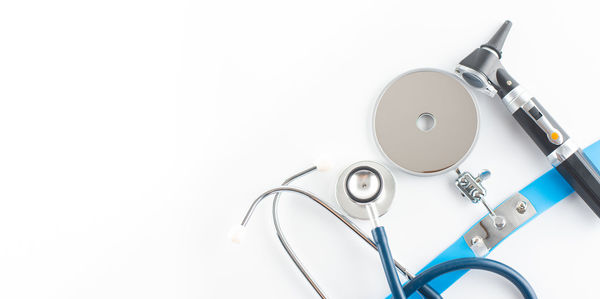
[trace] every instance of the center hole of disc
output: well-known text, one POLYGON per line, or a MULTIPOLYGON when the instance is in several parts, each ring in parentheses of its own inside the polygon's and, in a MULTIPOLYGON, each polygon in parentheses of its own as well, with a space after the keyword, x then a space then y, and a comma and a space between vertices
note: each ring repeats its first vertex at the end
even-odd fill
POLYGON ((431 113, 423 113, 417 118, 416 123, 417 128, 424 132, 428 132, 433 129, 436 123, 436 121, 434 117, 431 113))

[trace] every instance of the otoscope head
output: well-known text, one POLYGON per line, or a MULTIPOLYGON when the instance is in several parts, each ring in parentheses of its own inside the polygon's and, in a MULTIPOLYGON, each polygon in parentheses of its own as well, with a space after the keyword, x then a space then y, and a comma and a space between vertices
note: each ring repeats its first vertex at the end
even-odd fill
POLYGON ((480 91, 492 97, 498 93, 497 75, 497 71, 503 68, 500 62, 502 52, 502 48, 512 25, 511 21, 505 21, 504 23, 488 42, 480 46, 463 59, 456 68, 457 73, 466 83, 480 91))

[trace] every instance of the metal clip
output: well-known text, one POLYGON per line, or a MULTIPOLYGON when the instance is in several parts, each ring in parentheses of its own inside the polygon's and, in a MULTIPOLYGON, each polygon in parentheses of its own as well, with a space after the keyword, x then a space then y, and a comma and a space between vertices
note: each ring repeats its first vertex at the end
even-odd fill
POLYGON ((497 207, 494 211, 496 218, 502 217, 504 224, 502 229, 498 228, 497 222, 492 217, 485 217, 464 235, 464 239, 476 256, 481 257, 487 255, 488 252, 500 242, 527 221, 534 216, 537 212, 528 199, 518 192, 497 207))
POLYGON ((467 172, 461 172, 457 167, 456 172, 459 175, 455 182, 456 186, 461 192, 463 197, 469 198, 473 203, 477 203, 485 197, 487 193, 486 190, 482 185, 482 181, 488 178, 492 173, 488 170, 484 170, 475 178, 471 173, 467 172))
POLYGON ((505 221, 500 217, 497 216, 494 212, 488 205, 485 199, 487 192, 482 183, 483 181, 487 179, 491 176, 491 171, 484 169, 476 178, 469 172, 461 172, 457 167, 456 172, 459 175, 455 182, 456 186, 460 191, 462 196, 467 198, 471 200, 475 204, 480 202, 484 205, 488 212, 491 218, 498 222, 497 225, 500 230, 505 225, 505 221))
POLYGON ((457 168, 456 170, 458 177, 455 182, 456 186, 460 190, 463 197, 467 197, 474 203, 480 202, 484 205, 488 212, 490 217, 496 228, 496 229, 501 230, 506 226, 506 219, 502 216, 497 215, 489 206, 485 200, 487 193, 486 189, 483 186, 482 182, 491 176, 491 172, 486 169, 482 170, 476 178, 469 172, 462 172, 457 168))

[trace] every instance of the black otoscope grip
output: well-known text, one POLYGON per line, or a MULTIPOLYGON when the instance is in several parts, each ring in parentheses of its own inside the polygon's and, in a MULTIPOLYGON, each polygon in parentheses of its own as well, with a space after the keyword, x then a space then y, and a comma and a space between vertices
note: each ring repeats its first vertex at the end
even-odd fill
POLYGON ((530 100, 533 105, 530 107, 519 107, 513 114, 513 116, 524 130, 535 143, 545 156, 549 155, 561 145, 552 142, 552 133, 555 132, 565 140, 569 138, 568 134, 560 127, 545 109, 535 98, 531 98, 530 100), (540 125, 540 123, 547 123, 547 129, 540 125), (548 128, 552 128, 552 130, 548 130, 548 128))
POLYGON ((582 151, 579 149, 564 161, 559 164, 556 168, 559 172, 593 211, 600 218, 600 176, 598 173, 598 169, 593 165, 582 151))
MULTIPOLYGON (((570 146, 564 144, 570 138, 535 98, 531 98, 527 107, 520 107, 512 115, 545 155, 550 158, 562 146, 570 146), (552 136, 560 138, 562 142, 553 142, 552 136)), ((581 150, 578 148, 562 162, 553 161, 555 166, 558 171, 593 211, 600 218, 600 176, 598 170, 589 160, 581 150)))

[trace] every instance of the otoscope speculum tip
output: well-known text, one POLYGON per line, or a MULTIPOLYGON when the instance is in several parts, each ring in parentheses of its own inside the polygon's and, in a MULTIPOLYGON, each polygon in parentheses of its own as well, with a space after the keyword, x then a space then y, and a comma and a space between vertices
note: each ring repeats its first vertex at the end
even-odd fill
POLYGON ((501 58, 502 50, 503 46, 505 42, 509 32, 512 26, 512 21, 506 20, 500 28, 496 32, 488 42, 482 45, 482 46, 490 49, 494 51, 498 54, 498 58, 501 58))

